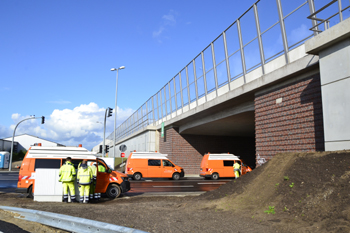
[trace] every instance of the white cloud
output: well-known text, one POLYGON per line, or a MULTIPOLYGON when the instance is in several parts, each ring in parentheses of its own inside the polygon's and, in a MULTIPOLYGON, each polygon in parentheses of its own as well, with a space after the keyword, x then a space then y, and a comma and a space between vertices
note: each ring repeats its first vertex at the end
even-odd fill
MULTIPOLYGON (((50 117, 46 117, 44 126, 42 125, 40 119, 35 119, 22 122, 16 130, 16 135, 24 134, 24 133, 40 137, 52 141, 68 146, 76 146, 82 143, 84 148, 90 149, 95 146, 103 140, 103 136, 105 109, 100 107, 95 103, 92 102, 88 104, 83 104, 73 109, 64 109, 62 110, 56 109, 51 113, 50 117)), ((131 109, 120 109, 118 106, 117 115, 117 120, 118 124, 123 122, 135 111, 131 109)), ((13 120, 14 120, 15 124, 10 126, 9 132, 13 132, 15 125, 20 121, 31 116, 22 116, 16 113, 11 115, 13 120)), ((110 117, 106 119, 106 137, 113 131, 114 123, 114 117, 110 117)), ((8 132, 0 126, 0 135, 8 132)), ((3 136, 8 137, 9 135, 3 136)))
POLYGON ((0 125, 0 139, 9 137, 13 135, 13 130, 12 133, 11 133, 10 129, 2 125, 0 125))
POLYGON ((312 34, 312 33, 305 24, 303 24, 299 26, 301 27, 296 28, 291 31, 289 35, 287 35, 290 46, 291 45, 296 43, 303 39, 304 39, 312 34))
POLYGON ((58 104, 63 104, 61 105, 65 104, 69 104, 72 102, 68 101, 62 100, 57 100, 55 101, 47 101, 47 103, 58 104))
POLYGON ((176 12, 172 10, 169 13, 169 14, 161 16, 163 17, 161 18, 165 21, 163 21, 164 25, 175 25, 176 23, 175 16, 173 15, 177 13, 176 12))
POLYGON ((171 11, 167 14, 162 16, 162 20, 160 24, 159 28, 152 33, 153 37, 154 38, 158 40, 158 42, 162 42, 161 38, 163 35, 163 34, 169 27, 177 25, 176 24, 176 20, 177 12, 170 10, 171 11))

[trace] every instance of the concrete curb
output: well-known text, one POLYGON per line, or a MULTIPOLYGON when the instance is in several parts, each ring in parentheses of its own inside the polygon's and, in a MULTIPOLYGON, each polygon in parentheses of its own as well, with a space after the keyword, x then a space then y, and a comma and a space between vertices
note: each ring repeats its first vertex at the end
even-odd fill
POLYGON ((119 233, 146 233, 145 231, 129 228, 107 223, 91 220, 76 217, 65 215, 48 212, 21 208, 14 207, 0 206, 0 209, 11 212, 19 214, 21 216, 14 216, 24 220, 36 222, 53 227, 65 230, 72 232, 87 233, 97 232, 102 233, 114 232, 119 233))

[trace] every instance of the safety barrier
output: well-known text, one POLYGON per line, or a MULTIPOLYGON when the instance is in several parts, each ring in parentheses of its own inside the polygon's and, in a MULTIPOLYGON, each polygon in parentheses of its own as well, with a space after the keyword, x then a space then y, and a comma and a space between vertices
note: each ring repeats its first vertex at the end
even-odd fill
POLYGON ((49 226, 72 232, 87 233, 97 232, 102 233, 114 232, 121 233, 145 233, 145 231, 138 230, 107 223, 91 220, 76 217, 48 212, 14 207, 0 206, 0 209, 11 212, 19 214, 21 216, 16 216, 14 217, 29 221, 40 223, 49 226))

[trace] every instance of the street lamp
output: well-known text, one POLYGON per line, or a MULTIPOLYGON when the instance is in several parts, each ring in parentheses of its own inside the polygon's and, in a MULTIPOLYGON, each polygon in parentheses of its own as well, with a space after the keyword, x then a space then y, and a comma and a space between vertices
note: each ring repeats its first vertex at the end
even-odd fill
POLYGON ((116 153, 115 149, 116 145, 116 127, 117 111, 117 98, 118 82, 118 76, 119 70, 126 68, 124 67, 126 66, 122 66, 118 68, 112 68, 111 71, 117 71, 116 80, 116 88, 115 105, 115 109, 114 126, 114 137, 113 152, 114 152, 113 155, 115 158, 116 153))
POLYGON ((18 123, 17 124, 14 129, 12 140, 11 147, 10 162, 9 167, 9 171, 13 170, 12 169, 12 166, 13 152, 14 139, 15 135, 16 127, 17 129, 18 125, 24 121, 32 119, 37 119, 41 118, 42 119, 41 124, 44 124, 45 122, 45 118, 44 116, 40 117, 35 117, 35 115, 34 115, 29 118, 24 119, 18 123))

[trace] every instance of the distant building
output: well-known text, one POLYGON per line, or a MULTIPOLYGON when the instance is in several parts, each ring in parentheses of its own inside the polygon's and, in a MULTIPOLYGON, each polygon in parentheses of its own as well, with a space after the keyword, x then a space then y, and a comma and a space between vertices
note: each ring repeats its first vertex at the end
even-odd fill
MULTIPOLYGON (((7 141, 7 140, 0 139, 0 151, 6 151, 10 152, 11 150, 12 139, 11 137, 11 141, 7 141)), ((18 142, 14 141, 14 151, 15 153, 19 152, 17 150, 18 146, 18 142)))
MULTIPOLYGON (((27 150, 32 146, 36 145, 41 142, 41 146, 47 146, 51 147, 58 146, 64 146, 64 145, 54 142, 50 141, 34 136, 26 134, 21 134, 23 135, 18 135, 14 137, 14 141, 17 142, 17 146, 15 146, 15 142, 14 144, 14 152, 18 152, 22 150, 27 150)), ((10 149, 5 149, 5 151, 7 151, 11 150, 11 147, 12 137, 7 137, 9 138, 5 138, 0 141, 0 147, 1 145, 1 141, 4 141, 5 146, 10 145, 10 149)))

